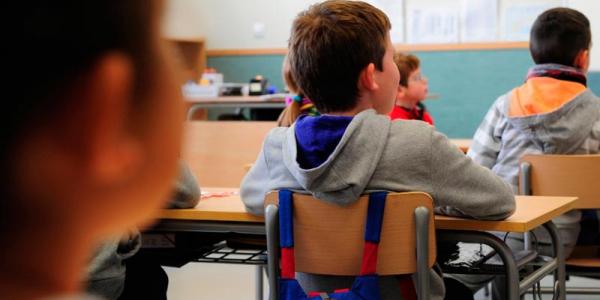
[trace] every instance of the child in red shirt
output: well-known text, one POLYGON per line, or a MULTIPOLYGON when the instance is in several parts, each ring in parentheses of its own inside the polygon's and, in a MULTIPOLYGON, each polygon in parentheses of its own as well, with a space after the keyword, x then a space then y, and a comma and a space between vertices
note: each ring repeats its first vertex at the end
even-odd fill
POLYGON ((411 54, 397 54, 394 60, 401 74, 400 82, 396 96, 395 106, 390 114, 391 119, 420 120, 433 125, 433 120, 422 102, 426 97, 428 93, 428 85, 427 78, 421 75, 420 62, 418 58, 411 54))

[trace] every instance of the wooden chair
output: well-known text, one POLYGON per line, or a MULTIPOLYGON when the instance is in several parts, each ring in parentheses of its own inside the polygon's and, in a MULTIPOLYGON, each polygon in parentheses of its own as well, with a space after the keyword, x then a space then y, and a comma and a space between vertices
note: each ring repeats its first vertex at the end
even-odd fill
MULTIPOLYGON (((296 271, 318 274, 355 276, 359 274, 364 242, 364 232, 368 202, 368 196, 364 196, 354 203, 343 207, 318 200, 309 195, 301 194, 294 194, 294 236, 296 271)), ((396 275, 417 273, 418 281, 417 294, 419 300, 429 298, 429 269, 434 265, 436 253, 432 198, 427 194, 418 192, 409 193, 391 193, 387 195, 378 257, 377 270, 378 275, 396 275)), ((277 299, 278 293, 279 256, 278 193, 273 191, 267 195, 265 203, 265 217, 267 233, 269 286, 271 299, 277 299)))
MULTIPOLYGON (((575 209, 600 209, 600 155, 526 155, 521 159, 519 185, 520 194, 527 195, 566 196, 576 196, 580 199, 575 204, 575 209)), ((583 276, 600 276, 600 247, 577 246, 569 259, 566 260, 567 274, 583 276)), ((590 289, 570 288, 566 292, 575 293, 590 293, 590 289)), ((594 289, 594 293, 600 293, 600 289, 594 289)))

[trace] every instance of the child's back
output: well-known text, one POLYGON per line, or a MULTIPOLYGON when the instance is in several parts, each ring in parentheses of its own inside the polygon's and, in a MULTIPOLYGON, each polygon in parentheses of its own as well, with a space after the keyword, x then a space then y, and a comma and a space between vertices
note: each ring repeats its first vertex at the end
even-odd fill
MULTIPOLYGON (((438 213, 475 217, 482 219, 501 219, 511 214, 514 209, 514 199, 508 186, 490 171, 477 165, 465 156, 442 135, 424 122, 416 121, 394 122, 387 117, 392 108, 399 80, 398 70, 393 61, 394 50, 389 37, 390 23, 381 11, 365 3, 356 1, 325 1, 300 14, 294 23, 290 40, 290 63, 294 78, 299 87, 314 103, 323 116, 301 116, 290 128, 275 128, 268 135, 256 162, 242 182, 241 196, 249 212, 262 215, 265 194, 270 191, 285 188, 311 194, 321 200, 343 205, 356 201, 363 194, 377 190, 398 191, 423 191, 432 195, 438 213)), ((306 291, 327 291, 351 285, 352 278, 299 274, 298 279, 306 291)), ((385 300, 399 298, 398 284, 392 276, 382 279, 382 295, 385 300)), ((444 291, 441 275, 431 270, 432 299, 442 299, 444 291)))
MULTIPOLYGON (((468 156, 477 162, 489 168, 512 185, 514 192, 517 192, 519 166, 519 159, 526 154, 591 154, 600 152, 600 99, 586 87, 586 74, 589 63, 589 49, 591 45, 591 34, 588 19, 582 14, 569 8, 557 8, 547 11, 538 17, 532 29, 531 38, 531 52, 536 65, 529 70, 526 82, 521 86, 500 97, 493 105, 475 134, 468 156)), ((580 228, 579 224, 581 211, 572 211, 554 220, 560 231, 568 256, 577 240, 580 228)), ((535 235, 542 244, 547 244, 551 241, 544 230, 537 230, 535 235)))
MULTIPOLYGON (((290 128, 275 128, 268 136, 258 159, 242 183, 241 196, 248 210, 254 214, 262 214, 264 196, 269 191, 284 188, 313 194, 317 199, 343 205, 356 201, 362 194, 377 190, 396 191, 425 191, 433 196, 436 213, 475 217, 481 219, 503 219, 514 211, 514 202, 509 188, 503 181, 487 170, 476 165, 445 138, 424 122, 414 121, 392 122, 387 116, 379 115, 373 110, 366 110, 353 117, 326 116, 322 117, 302 117, 290 128)), ((306 290, 325 290, 338 288, 352 279, 324 280, 322 276, 301 274, 297 277, 306 290)), ((436 300, 443 295, 440 276, 432 275, 432 294, 436 300)), ((381 290, 384 294, 389 293, 390 297, 385 299, 397 299, 394 288, 381 290)))

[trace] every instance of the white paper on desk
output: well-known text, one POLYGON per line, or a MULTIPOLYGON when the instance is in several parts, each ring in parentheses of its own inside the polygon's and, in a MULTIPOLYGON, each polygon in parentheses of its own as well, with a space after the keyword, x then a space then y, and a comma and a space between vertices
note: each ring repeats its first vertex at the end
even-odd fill
POLYGON ((457 43, 459 40, 459 5, 445 5, 441 4, 431 5, 415 4, 407 7, 407 42, 416 44, 421 43, 457 43))
POLYGON ((461 28, 460 32, 461 42, 476 42, 493 41, 497 40, 497 34, 498 28, 497 24, 498 16, 498 0, 462 0, 461 28))
POLYGON ((502 13, 502 30, 501 34, 502 40, 511 41, 528 41, 529 39, 531 28, 535 20, 541 13, 550 8, 561 5, 563 1, 537 2, 525 2, 516 2, 508 4, 504 9, 502 13))
POLYGON ((240 193, 237 191, 227 191, 215 192, 205 191, 201 191, 201 200, 210 198, 214 198, 227 197, 237 195, 240 193))
POLYGON ((404 41, 404 0, 368 0, 365 1, 380 9, 385 12, 390 20, 392 27, 390 34, 392 43, 403 43, 404 41))

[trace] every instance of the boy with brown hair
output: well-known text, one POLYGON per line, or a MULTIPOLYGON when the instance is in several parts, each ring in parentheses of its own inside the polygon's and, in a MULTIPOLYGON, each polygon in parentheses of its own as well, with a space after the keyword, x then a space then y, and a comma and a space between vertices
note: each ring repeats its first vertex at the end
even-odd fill
MULTIPOLYGON (((514 198, 508 185, 488 170, 472 162, 444 136, 425 123, 417 121, 392 122, 388 116, 393 106, 400 76, 393 59, 394 50, 389 33, 391 26, 388 18, 382 11, 364 2, 332 0, 316 4, 298 15, 293 24, 289 45, 289 55, 291 71, 298 87, 316 106, 322 116, 302 116, 290 127, 275 128, 268 134, 257 160, 242 182, 241 196, 249 212, 258 215, 263 214, 264 197, 270 190, 287 189, 311 194, 322 201, 343 205, 356 201, 361 195, 375 191, 424 191, 433 196, 436 213, 488 219, 501 219, 510 215, 515 207, 514 198)), ((306 291, 330 291, 337 288, 350 286, 353 278, 299 273, 297 278, 306 291)), ((401 293, 396 277, 382 277, 380 287, 382 299, 398 299, 401 293)), ((430 270, 432 299, 442 299, 445 292, 441 274, 430 270)))
POLYGON ((400 80, 394 108, 390 114, 392 120, 398 119, 411 120, 421 120, 433 126, 433 120, 422 101, 424 101, 428 93, 428 83, 427 78, 422 75, 420 65, 420 61, 415 55, 409 54, 397 53, 394 59, 394 61, 399 70, 401 76, 400 80))

